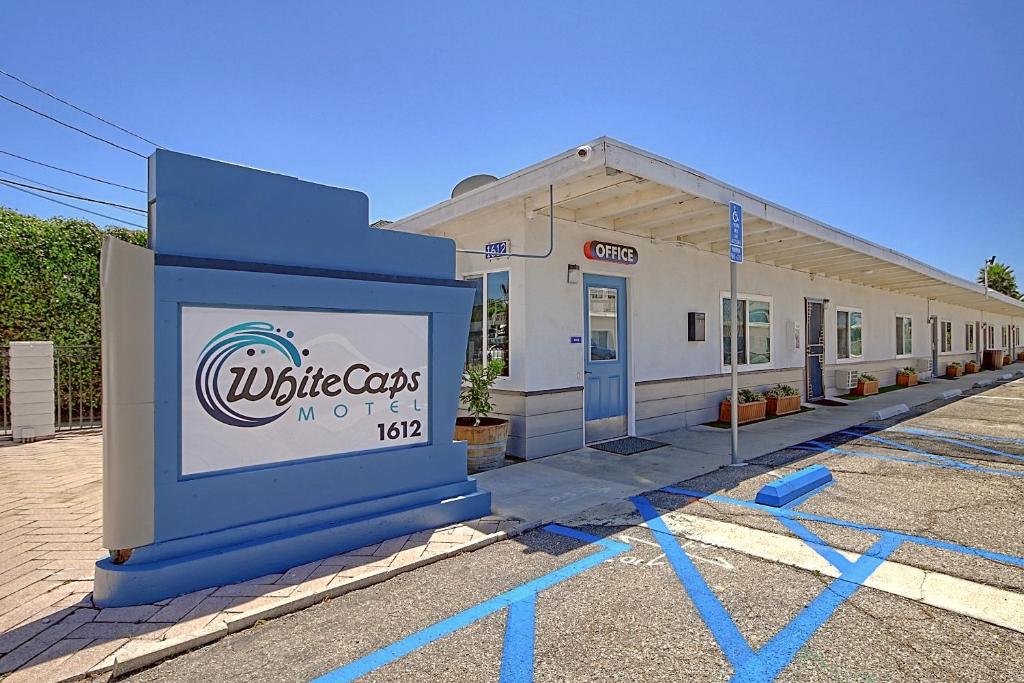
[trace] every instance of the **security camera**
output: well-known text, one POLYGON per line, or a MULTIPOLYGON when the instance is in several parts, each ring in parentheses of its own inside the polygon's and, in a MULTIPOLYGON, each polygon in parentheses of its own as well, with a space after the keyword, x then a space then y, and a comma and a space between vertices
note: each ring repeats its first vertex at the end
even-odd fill
POLYGON ((584 145, 577 148, 576 152, 577 158, 581 161, 586 161, 590 160, 593 154, 593 148, 589 145, 584 145))

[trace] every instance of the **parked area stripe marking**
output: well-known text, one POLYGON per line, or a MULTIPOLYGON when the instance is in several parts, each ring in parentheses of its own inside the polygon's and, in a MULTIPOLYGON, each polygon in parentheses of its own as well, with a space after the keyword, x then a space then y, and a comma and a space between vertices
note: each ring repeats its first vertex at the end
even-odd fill
POLYGON ((677 487, 665 487, 660 490, 668 493, 716 502, 724 503, 761 511, 779 517, 787 517, 800 520, 813 521, 879 534, 890 533, 905 541, 917 544, 979 557, 1014 566, 1024 568, 1024 558, 942 540, 913 535, 880 527, 783 508, 772 508, 749 501, 677 487))
MULTIPOLYGON (((665 516, 659 515, 647 499, 641 496, 630 498, 662 547, 685 590, 733 668, 732 681, 750 683, 774 680, 787 666, 811 637, 864 582, 903 541, 888 532, 866 553, 852 562, 807 606, 763 647, 755 652, 737 627, 731 615, 718 599, 665 523, 665 516)), ((752 530, 736 525, 718 522, 739 529, 738 533, 752 530)), ((691 521, 714 522, 688 516, 691 521)), ((768 536, 779 536, 766 532, 759 532, 768 536)))
POLYGON ((928 429, 917 427, 913 428, 901 427, 890 427, 889 430, 894 431, 906 431, 910 433, 916 433, 931 434, 948 437, 952 437, 964 439, 1006 443, 1024 445, 1024 438, 1020 438, 990 435, 977 434, 950 430, 928 429))
MULTIPOLYGON (((573 529, 556 525, 546 525, 543 530, 592 544, 602 546, 603 550, 528 582, 452 616, 315 679, 313 683, 334 683, 354 680, 401 658, 422 647, 523 600, 535 598, 537 593, 599 565, 609 559, 631 549, 628 544, 595 536, 573 529)), ((513 643, 521 644, 525 642, 521 627, 514 627, 513 643)), ((528 612, 519 612, 515 619, 522 620, 533 613, 532 609, 528 612)))
MULTIPOLYGON (((1024 633, 1024 595, 964 579, 888 560, 879 566, 862 584, 868 587, 1024 633)), ((814 546, 805 540, 745 526, 674 511, 662 515, 669 529, 677 534, 703 544, 737 551, 747 555, 841 579, 849 580, 849 575, 828 562, 814 546)), ((834 552, 852 567, 862 555, 833 547, 834 552)), ((904 543, 910 542, 904 534, 888 531, 884 535, 904 543)), ((864 555, 878 554, 878 547, 866 551, 864 555)), ((877 529, 866 529, 877 534, 877 529)))
POLYGON ((1017 460, 1024 461, 1024 456, 1009 453, 963 440, 930 433, 922 430, 907 428, 902 428, 898 429, 890 428, 889 431, 919 436, 982 452, 998 456, 1017 460))
POLYGON ((499 683, 530 683, 533 679, 533 671, 536 607, 536 592, 521 600, 511 604, 508 609, 499 683))

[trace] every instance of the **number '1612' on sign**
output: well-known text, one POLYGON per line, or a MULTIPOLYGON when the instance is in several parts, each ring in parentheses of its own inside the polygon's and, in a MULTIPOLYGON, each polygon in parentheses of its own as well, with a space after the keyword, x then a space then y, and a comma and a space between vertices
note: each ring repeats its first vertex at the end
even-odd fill
POLYGON ((419 420, 406 421, 393 422, 389 425, 382 423, 378 423, 379 437, 381 441, 390 440, 394 440, 421 436, 421 424, 419 420))

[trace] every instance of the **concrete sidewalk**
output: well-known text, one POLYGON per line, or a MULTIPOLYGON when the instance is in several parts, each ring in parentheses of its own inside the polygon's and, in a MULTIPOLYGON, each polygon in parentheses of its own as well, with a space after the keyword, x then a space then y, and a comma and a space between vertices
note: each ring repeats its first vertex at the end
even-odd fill
POLYGON ((411 534, 241 583, 201 590, 150 605, 96 610, 91 598, 94 562, 107 554, 101 544, 101 436, 94 434, 61 435, 52 440, 0 446, 0 677, 5 683, 40 682, 50 683, 136 669, 215 640, 269 618, 293 612, 338 595, 382 581, 400 573, 504 538, 518 526, 514 521, 490 516, 445 528, 411 534))
MULTIPOLYGON (((492 512, 538 524, 563 519, 592 507, 705 474, 729 463, 731 450, 730 430, 702 426, 651 435, 647 437, 671 445, 630 456, 621 456, 587 448, 516 464, 476 475, 480 486, 492 493, 492 512)), ((1012 365, 1002 370, 981 372, 953 380, 939 378, 914 387, 860 399, 842 407, 814 406, 814 411, 740 427, 741 458, 748 460, 812 439, 872 420, 872 412, 898 403, 913 407, 941 398, 941 394, 952 389, 970 390, 977 381, 996 380, 1003 375, 1021 372, 1019 365, 1012 365)))

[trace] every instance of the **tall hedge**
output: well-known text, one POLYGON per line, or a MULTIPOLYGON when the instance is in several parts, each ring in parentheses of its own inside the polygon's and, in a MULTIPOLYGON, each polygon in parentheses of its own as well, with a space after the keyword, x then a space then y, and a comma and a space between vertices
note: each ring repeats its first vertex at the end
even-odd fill
POLYGON ((0 347, 12 341, 50 340, 59 345, 98 345, 100 340, 99 260, 103 235, 112 234, 133 244, 146 246, 145 231, 122 228, 102 229, 89 221, 64 218, 43 219, 0 207, 0 347))

